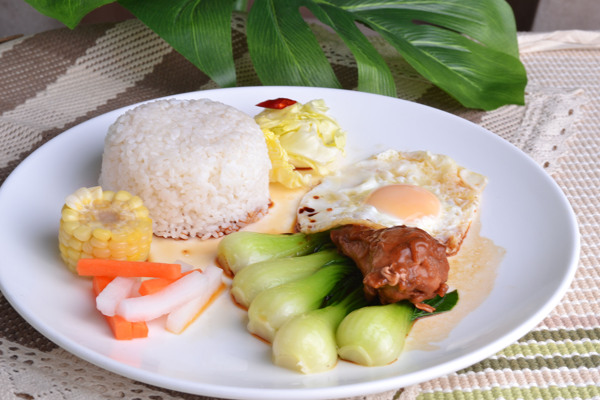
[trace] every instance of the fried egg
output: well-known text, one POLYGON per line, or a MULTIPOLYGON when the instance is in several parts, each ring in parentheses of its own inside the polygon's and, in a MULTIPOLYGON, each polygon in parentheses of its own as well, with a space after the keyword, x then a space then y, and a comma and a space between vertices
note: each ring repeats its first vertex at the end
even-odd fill
POLYGON ((460 166, 449 156, 422 151, 406 152, 387 150, 368 159, 345 167, 326 177, 316 186, 306 193, 300 201, 297 213, 297 227, 300 232, 311 233, 322 231, 346 224, 362 224, 377 228, 405 225, 422 229, 446 246, 448 256, 456 254, 478 210, 487 180, 485 176, 460 166))

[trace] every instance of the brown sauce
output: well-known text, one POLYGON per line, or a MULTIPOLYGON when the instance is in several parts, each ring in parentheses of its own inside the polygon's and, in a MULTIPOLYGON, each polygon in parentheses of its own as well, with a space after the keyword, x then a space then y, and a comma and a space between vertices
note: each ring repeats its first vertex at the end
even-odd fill
POLYGON ((239 303, 235 298, 231 292, 230 293, 230 297, 233 304, 237 307, 247 312, 248 310, 249 309, 245 306, 239 303))

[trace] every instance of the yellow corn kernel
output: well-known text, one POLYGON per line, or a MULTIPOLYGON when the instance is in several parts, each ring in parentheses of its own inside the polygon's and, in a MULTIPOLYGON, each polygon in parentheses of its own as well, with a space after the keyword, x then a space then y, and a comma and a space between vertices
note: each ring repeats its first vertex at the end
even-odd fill
POLYGON ((103 249, 108 248, 108 243, 109 242, 100 240, 95 237, 91 237, 89 241, 92 245, 95 248, 99 248, 103 249))
POLYGON ((129 254, 133 254, 137 252, 139 247, 138 243, 136 242, 128 242, 128 245, 126 249, 126 253, 129 254))
POLYGON ((59 244, 59 248, 61 255, 66 254, 68 250, 68 246, 61 242, 59 244))
POLYGON ((80 256, 80 252, 76 250, 71 248, 67 248, 67 255, 70 260, 78 260, 80 256))
POLYGON ((118 231, 113 230, 112 233, 111 242, 118 242, 116 243, 122 242, 126 243, 131 231, 121 229, 118 231))
POLYGON ((134 210, 138 208, 143 207, 143 203, 142 199, 138 196, 132 196, 128 201, 128 205, 130 208, 130 209, 134 210))
POLYGON ((92 244, 88 241, 82 244, 82 252, 86 253, 87 254, 92 254, 94 248, 92 244))
POLYGON ((98 200, 103 198, 103 191, 101 187, 99 186, 88 188, 89 194, 92 200, 98 200))
POLYGON ((103 197, 102 195, 103 200, 108 201, 106 202, 111 202, 113 199, 115 195, 115 193, 116 192, 107 190, 103 192, 103 197))
POLYGON ((78 221, 62 221, 61 224, 61 228, 66 234, 71 235, 72 235, 75 230, 80 226, 80 222, 78 221))
POLYGON ((127 256, 125 252, 111 252, 110 258, 114 260, 126 260, 127 258, 127 256))
POLYGON ((70 208, 78 211, 83 209, 83 205, 80 199, 74 194, 72 194, 65 199, 65 205, 70 208))
POLYGON ((68 241, 71 239, 72 235, 70 235, 67 233, 62 229, 60 229, 59 232, 59 242, 64 244, 67 245, 68 241))
POLYGON ((127 202, 132 196, 129 192, 122 190, 121 190, 115 193, 114 200, 125 202, 127 202))
POLYGON ((64 221, 78 221, 79 217, 79 212, 70 208, 71 207, 63 207, 63 209, 61 213, 61 219, 64 221))
POLYGON ((139 254, 131 254, 133 255, 128 255, 126 258, 127 261, 139 261, 139 254))
POLYGON ((111 239, 112 233, 109 229, 101 228, 97 228, 93 230, 92 235, 99 240, 106 242, 107 242, 111 239))
POLYGON ((75 204, 78 204, 80 208, 82 206, 90 203, 92 199, 92 195, 89 189, 84 187, 79 189, 72 195, 78 200, 75 204))
POLYGON ((77 251, 81 251, 83 247, 83 242, 74 237, 71 237, 71 238, 66 244, 68 247, 77 251))
POLYGON ((127 242, 117 242, 111 239, 108 243, 108 248, 114 253, 121 252, 125 252, 128 246, 127 242))
POLYGON ((79 258, 106 258, 137 261, 143 261, 147 260, 152 239, 152 221, 149 216, 148 210, 139 196, 135 196, 126 191, 103 191, 101 187, 79 188, 75 193, 68 196, 61 211, 61 218, 59 232, 59 249, 64 262, 70 270, 75 271, 79 258))
POLYGON ((110 258, 111 254, 110 250, 107 248, 94 248, 92 255, 96 258, 100 258, 105 259, 110 258))
POLYGON ((92 230, 90 226, 86 225, 79 225, 73 232, 73 236, 79 240, 83 242, 84 242, 90 239, 92 234, 92 230))
POLYGON ((140 207, 135 209, 135 214, 137 218, 141 219, 148 218, 149 216, 149 210, 145 207, 140 207))

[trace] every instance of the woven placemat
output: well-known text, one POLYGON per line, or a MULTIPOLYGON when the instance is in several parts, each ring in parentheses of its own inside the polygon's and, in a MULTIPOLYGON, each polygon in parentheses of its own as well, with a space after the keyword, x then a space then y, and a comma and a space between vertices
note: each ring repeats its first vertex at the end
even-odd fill
MULTIPOLYGON (((522 34, 519 41, 524 45, 521 58, 526 67, 531 84, 551 91, 556 90, 567 95, 581 92, 584 98, 579 108, 556 106, 554 112, 560 117, 578 114, 570 128, 575 134, 567 141, 562 141, 563 152, 556 158, 552 176, 564 192, 575 211, 581 234, 581 253, 579 266, 571 286, 557 307, 534 329, 516 342, 494 356, 463 370, 412 387, 404 393, 411 392, 419 399, 600 399, 600 299, 598 292, 600 285, 600 206, 597 200, 600 195, 600 134, 600 32, 565 31, 542 34, 522 34)), ((568 135, 561 130, 558 135, 568 135)), ((548 151, 555 151, 553 144, 548 151)))
MULTIPOLYGON (((398 84, 398 97, 428 105, 462 116, 494 132, 522 149, 554 176, 574 205, 584 234, 582 263, 573 286, 560 306, 532 332, 502 352, 467 369, 419 385, 361 398, 374 399, 465 397, 541 398, 566 397, 592 398, 599 395, 592 382, 599 382, 598 341, 600 308, 594 292, 599 286, 598 261, 599 225, 598 209, 590 202, 592 194, 598 195, 598 155, 600 126, 598 72, 591 67, 600 65, 600 51, 584 49, 524 53, 523 58, 530 77, 525 106, 506 106, 491 112, 464 109, 452 98, 423 79, 388 46, 374 38, 376 44, 392 68, 398 84)), ((5 42, 0 48, 0 183, 31 152, 66 129, 110 110, 153 98, 191 91, 216 88, 215 84, 137 20, 120 23, 80 27, 73 31, 61 29, 5 42)), ((0 333, 0 398, 80 399, 84 398, 165 399, 201 399, 205 397, 175 392, 129 380, 92 365, 59 348, 36 331, 19 316, 1 295, 0 312, 3 324, 0 333)), ((316 32, 344 88, 355 89, 357 73, 352 57, 335 37, 316 27, 316 32)), ((251 67, 245 41, 243 18, 237 17, 233 25, 234 52, 240 87, 260 84, 251 67)))

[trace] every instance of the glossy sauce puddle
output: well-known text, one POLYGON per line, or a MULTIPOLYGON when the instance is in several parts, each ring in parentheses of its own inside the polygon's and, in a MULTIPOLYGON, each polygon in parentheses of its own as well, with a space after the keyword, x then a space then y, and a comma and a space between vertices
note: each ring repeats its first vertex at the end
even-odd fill
POLYGON ((458 254, 449 259, 450 266, 449 277, 447 282, 451 290, 457 289, 459 296, 459 300, 456 306, 449 312, 430 317, 421 318, 414 325, 407 340, 405 350, 433 350, 437 349, 436 343, 445 339, 456 325, 467 315, 478 307, 487 297, 493 287, 499 266, 505 254, 505 249, 495 245, 491 239, 480 236, 481 223, 477 218, 472 224, 458 254))
MULTIPOLYGON (((497 246, 489 239, 480 236, 480 223, 477 219, 472 225, 458 255, 449 258, 450 268, 448 283, 450 290, 458 289, 460 300, 452 311, 429 318, 423 318, 416 322, 411 331, 406 344, 406 350, 433 350, 437 348, 436 343, 445 339, 456 325, 468 314, 479 306, 485 299, 493 287, 498 267, 506 251, 497 246)), ((150 261, 171 262, 181 260, 200 267, 215 262, 217 247, 220 239, 201 240, 196 238, 187 240, 177 240, 154 237, 150 254, 150 261)), ((248 226, 243 230, 271 233, 292 232, 295 224, 295 210, 306 189, 290 190, 273 183, 270 188, 273 205, 269 210, 267 215, 257 222, 248 226)))

